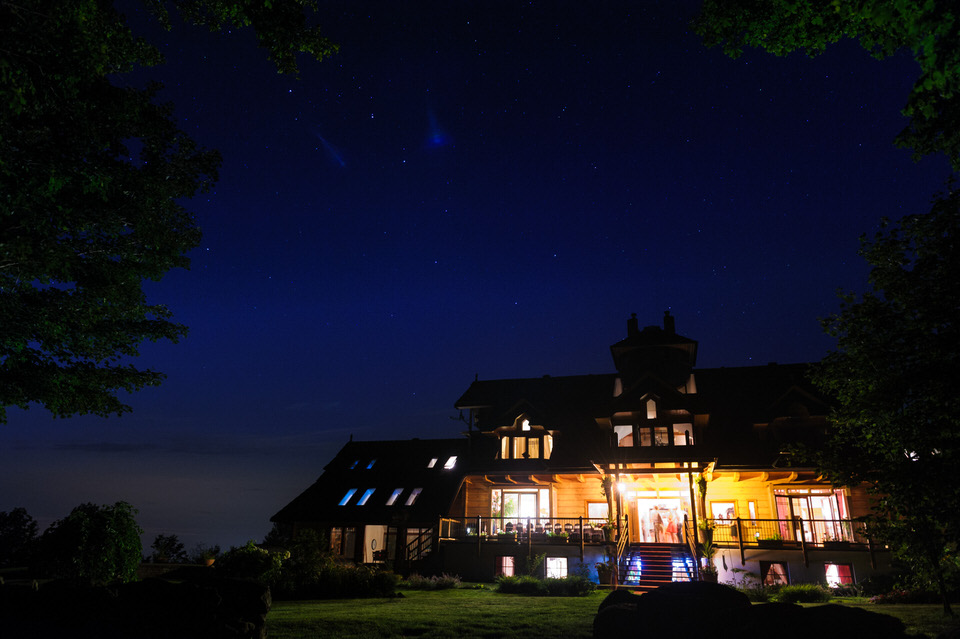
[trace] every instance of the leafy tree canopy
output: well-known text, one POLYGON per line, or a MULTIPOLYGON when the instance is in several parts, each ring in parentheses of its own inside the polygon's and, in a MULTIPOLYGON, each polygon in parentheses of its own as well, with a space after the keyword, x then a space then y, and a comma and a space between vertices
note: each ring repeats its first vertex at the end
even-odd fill
POLYGON ((141 559, 142 546, 140 539, 141 529, 135 520, 136 510, 127 502, 118 502, 111 506, 98 506, 89 502, 74 508, 68 516, 53 523, 44 533, 41 539, 41 556, 53 576, 88 584, 104 584, 117 580, 126 582, 135 579, 141 559))
POLYGON ((705 0, 700 14, 694 23, 694 29, 708 46, 721 45, 727 54, 737 58, 745 47, 757 47, 779 56, 800 50, 812 56, 823 52, 827 46, 844 38, 855 39, 874 56, 881 59, 908 49, 920 66, 920 74, 910 93, 903 111, 910 121, 896 139, 898 146, 912 149, 915 158, 941 152, 946 154, 955 170, 960 170, 960 7, 954 0, 867 0, 860 2, 841 0, 705 0))
MULTIPOLYGON (((6 421, 5 407, 40 403, 58 417, 90 413, 100 415, 129 411, 116 394, 158 384, 163 374, 131 365, 143 340, 179 340, 187 331, 164 305, 148 303, 141 286, 145 279, 158 280, 170 269, 190 265, 186 254, 200 242, 200 229, 181 201, 211 187, 217 176, 219 155, 200 148, 174 124, 171 106, 156 103, 158 84, 138 89, 123 82, 123 75, 138 67, 161 63, 158 50, 133 34, 109 0, 0 0, 0 326, 0 424, 6 421)), ((298 51, 321 59, 337 49, 307 22, 306 10, 315 6, 311 0, 180 1, 170 3, 189 21, 214 29, 251 26, 281 72, 296 72, 298 51)), ((144 0, 157 19, 169 26, 168 4, 144 0)))
POLYGON ((960 459, 960 398, 955 385, 960 364, 960 194, 952 192, 937 198, 929 215, 907 216, 894 225, 886 222, 873 240, 862 239, 861 254, 871 266, 868 291, 862 295, 843 294, 840 312, 821 321, 827 333, 836 338, 838 348, 815 367, 814 380, 822 390, 836 398, 839 404, 832 415, 828 443, 815 459, 827 478, 839 485, 852 486, 865 483, 878 500, 870 522, 874 532, 944 592, 952 570, 948 559, 960 542, 960 489, 955 478, 960 459))

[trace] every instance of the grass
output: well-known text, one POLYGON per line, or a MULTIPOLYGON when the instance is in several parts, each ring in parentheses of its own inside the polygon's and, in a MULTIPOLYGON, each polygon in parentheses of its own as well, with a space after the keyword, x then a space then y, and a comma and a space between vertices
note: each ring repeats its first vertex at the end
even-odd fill
MULTIPOLYGON (((472 637, 484 638, 513 637, 524 639, 586 639, 592 637, 592 622, 598 606, 607 593, 597 592, 585 597, 531 597, 501 594, 489 585, 484 590, 462 589, 435 591, 403 590, 403 598, 276 602, 267 619, 267 635, 273 639, 303 639, 319 637, 341 639, 380 637, 392 638, 405 637, 439 638, 472 637)), ((940 605, 912 604, 877 605, 851 598, 836 602, 898 617, 906 624, 909 634, 925 634, 932 638, 945 631, 960 628, 960 620, 944 617, 940 605)))
POLYGON ((526 639, 591 638, 593 618, 605 593, 596 593, 583 597, 532 597, 497 593, 492 585, 482 590, 462 589, 435 591, 402 590, 404 597, 392 599, 359 599, 293 602, 276 602, 267 618, 267 634, 272 639, 302 639, 317 637, 344 639, 379 637, 395 638, 400 637, 445 638, 459 637, 496 638, 508 636, 526 639))

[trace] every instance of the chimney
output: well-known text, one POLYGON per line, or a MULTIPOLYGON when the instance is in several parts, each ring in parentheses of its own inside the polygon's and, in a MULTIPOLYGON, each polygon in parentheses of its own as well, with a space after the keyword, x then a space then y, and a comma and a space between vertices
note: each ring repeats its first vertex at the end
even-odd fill
POLYGON ((670 311, 666 310, 664 317, 664 332, 671 334, 676 334, 675 323, 675 318, 670 315, 670 311))
POLYGON ((630 318, 627 323, 627 333, 628 337, 634 336, 639 332, 637 316, 636 313, 632 313, 630 318))

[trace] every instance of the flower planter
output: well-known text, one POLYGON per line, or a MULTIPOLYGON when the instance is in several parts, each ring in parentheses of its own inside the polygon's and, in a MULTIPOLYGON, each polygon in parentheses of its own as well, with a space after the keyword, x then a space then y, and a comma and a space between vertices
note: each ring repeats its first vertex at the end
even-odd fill
POLYGON ((501 533, 497 536, 499 541, 510 542, 516 542, 517 538, 517 533, 501 533))
POLYGON ((851 550, 851 542, 847 541, 824 541, 822 545, 824 549, 829 550, 851 550))

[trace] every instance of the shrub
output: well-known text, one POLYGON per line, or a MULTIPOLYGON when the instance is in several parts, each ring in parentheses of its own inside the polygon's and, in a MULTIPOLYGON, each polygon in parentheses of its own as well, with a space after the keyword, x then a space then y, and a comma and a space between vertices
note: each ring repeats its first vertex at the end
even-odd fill
POLYGON ((251 580, 266 586, 273 586, 280 580, 283 561, 287 558, 289 553, 270 551, 258 547, 252 539, 243 547, 233 547, 219 559, 215 565, 218 574, 228 577, 251 580))
POLYGON ((406 580, 402 582, 402 586, 408 589, 419 590, 438 590, 459 588, 461 584, 460 576, 450 575, 445 573, 439 576, 426 577, 416 574, 410 575, 406 580))
POLYGON ((553 596, 584 596, 594 591, 598 586, 585 577, 575 575, 562 578, 554 578, 540 579, 526 575, 519 576, 501 576, 497 578, 498 590, 503 593, 542 596, 546 595, 553 596))
POLYGON ((774 600, 781 603, 822 603, 829 602, 832 598, 830 590, 818 584, 793 584, 781 586, 774 600))
POLYGON ((184 548, 184 544, 179 540, 177 534, 167 535, 159 534, 155 539, 151 546, 153 550, 151 557, 154 562, 159 562, 177 564, 187 563, 187 556, 184 548))
POLYGON ((541 595, 546 593, 546 588, 542 580, 536 578, 528 575, 512 576, 506 576, 502 575, 497 578, 498 590, 503 593, 512 594, 541 595))

